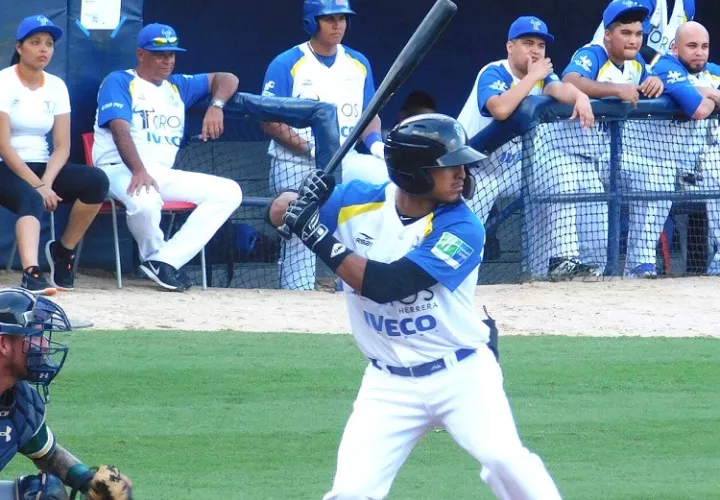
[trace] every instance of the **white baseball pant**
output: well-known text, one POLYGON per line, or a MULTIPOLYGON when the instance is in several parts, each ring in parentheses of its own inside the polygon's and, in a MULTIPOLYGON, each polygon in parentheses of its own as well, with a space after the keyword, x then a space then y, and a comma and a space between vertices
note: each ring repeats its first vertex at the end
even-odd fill
POLYGON ((339 447, 336 473, 331 491, 324 496, 324 500, 380 500, 386 498, 396 475, 415 445, 425 433, 438 426, 444 427, 456 442, 484 466, 483 477, 499 499, 553 500, 561 498, 558 490, 540 458, 528 450, 521 442, 503 385, 502 372, 492 352, 482 346, 476 353, 442 371, 420 378, 401 377, 368 365, 339 447))
POLYGON ((242 200, 242 192, 240 186, 233 180, 206 174, 172 169, 146 164, 146 169, 158 184, 160 192, 151 187, 148 193, 144 188, 139 195, 130 195, 126 192, 132 177, 130 170, 123 164, 99 166, 107 174, 109 181, 109 195, 123 204, 126 209, 128 227, 138 245, 140 260, 158 260, 179 269, 199 253, 221 226, 239 206, 242 200), (197 205, 180 229, 166 242, 160 226, 161 218, 161 209, 164 202, 190 202, 197 205))
MULTIPOLYGON (((316 256, 302 242, 299 238, 294 236, 288 241, 282 241, 281 245, 280 268, 280 288, 290 290, 314 290, 315 284, 316 256)), ((308 157, 294 155, 287 158, 272 157, 271 161, 270 186, 272 194, 277 194, 288 189, 297 189, 307 175, 317 168, 315 160, 308 157)), ((374 184, 381 184, 389 180, 386 166, 384 161, 370 155, 360 154, 351 149, 342 162, 342 178, 344 183, 353 180, 361 180, 374 184)))

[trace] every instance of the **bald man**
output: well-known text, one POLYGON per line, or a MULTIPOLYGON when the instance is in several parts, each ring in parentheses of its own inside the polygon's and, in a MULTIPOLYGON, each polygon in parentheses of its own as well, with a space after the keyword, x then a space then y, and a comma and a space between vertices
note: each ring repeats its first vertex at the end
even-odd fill
MULTIPOLYGON (((674 124, 672 137, 668 137, 668 143, 677 145, 677 150, 679 177, 681 186, 715 190, 720 189, 720 147, 718 143, 719 136, 717 119, 705 120, 720 107, 720 65, 709 63, 709 32, 699 23, 692 21, 679 26, 675 40, 671 47, 671 52, 660 58, 654 67, 654 71, 665 83, 664 93, 672 98, 682 109, 686 115, 696 121, 674 124)), ((720 200, 707 200, 709 230, 716 247, 720 247, 720 200)), ((708 269, 709 274, 720 275, 720 253, 715 253, 708 269)))

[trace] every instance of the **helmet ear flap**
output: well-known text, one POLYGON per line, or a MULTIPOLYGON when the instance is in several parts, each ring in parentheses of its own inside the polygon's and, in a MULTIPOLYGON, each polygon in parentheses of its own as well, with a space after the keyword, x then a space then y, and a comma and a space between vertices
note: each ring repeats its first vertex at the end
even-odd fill
POLYGON ((476 181, 473 175, 471 174, 469 169, 465 166, 466 176, 464 182, 462 196, 467 200, 471 199, 475 193, 476 185, 476 181))

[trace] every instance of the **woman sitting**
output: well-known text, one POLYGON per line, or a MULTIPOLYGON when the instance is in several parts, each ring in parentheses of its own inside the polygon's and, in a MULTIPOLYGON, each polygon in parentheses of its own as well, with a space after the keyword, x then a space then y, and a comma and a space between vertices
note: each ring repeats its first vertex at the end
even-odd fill
POLYGON ((108 192, 108 179, 101 169, 67 163, 70 151, 70 103, 67 87, 61 79, 44 71, 53 56, 55 43, 64 33, 46 17, 41 15, 26 18, 18 25, 16 46, 10 67, 0 71, 0 204, 18 215, 15 230, 23 273, 21 286, 34 293, 52 295, 58 290, 72 290, 74 286, 73 262, 75 249, 96 215, 108 192), (60 203, 72 204, 67 226, 59 241, 48 241, 45 250, 50 269, 49 283, 40 270, 38 258, 41 222, 44 211, 53 212, 60 203), (46 135, 52 131, 53 151, 50 155, 46 135))

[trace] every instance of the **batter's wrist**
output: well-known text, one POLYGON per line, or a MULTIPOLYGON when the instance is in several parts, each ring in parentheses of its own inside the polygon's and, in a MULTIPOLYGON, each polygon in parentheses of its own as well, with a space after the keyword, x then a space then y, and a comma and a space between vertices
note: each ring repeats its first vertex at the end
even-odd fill
POLYGON ((312 248, 312 251, 335 273, 337 269, 348 256, 353 253, 333 236, 328 234, 317 241, 312 248))

